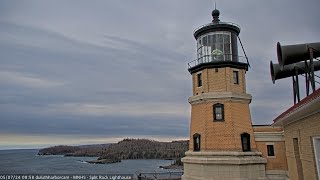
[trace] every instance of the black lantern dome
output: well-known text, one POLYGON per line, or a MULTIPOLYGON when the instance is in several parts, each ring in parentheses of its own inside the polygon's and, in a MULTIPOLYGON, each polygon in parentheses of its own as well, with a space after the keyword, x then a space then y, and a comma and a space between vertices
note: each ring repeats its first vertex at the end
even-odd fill
POLYGON ((209 66, 221 67, 230 66, 237 68, 244 69, 248 70, 248 63, 239 62, 238 49, 238 36, 240 32, 240 26, 234 23, 226 22, 221 22, 219 18, 221 12, 215 8, 212 12, 212 17, 213 19, 211 23, 203 25, 194 30, 194 36, 197 42, 197 59, 189 63, 189 71, 194 72, 209 66))

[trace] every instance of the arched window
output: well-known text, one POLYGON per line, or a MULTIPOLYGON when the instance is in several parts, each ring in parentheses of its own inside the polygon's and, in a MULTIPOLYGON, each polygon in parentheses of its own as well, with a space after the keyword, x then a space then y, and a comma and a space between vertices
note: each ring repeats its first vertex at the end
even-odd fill
POLYGON ((194 147, 194 151, 200 151, 200 144, 201 140, 200 142, 201 138, 201 135, 197 133, 193 135, 193 141, 194 147))
POLYGON ((250 134, 246 133, 242 133, 241 135, 241 139, 242 147, 243 152, 251 151, 250 138, 250 134))
POLYGON ((217 121, 224 121, 224 105, 219 103, 215 104, 213 106, 213 112, 214 120, 217 121))

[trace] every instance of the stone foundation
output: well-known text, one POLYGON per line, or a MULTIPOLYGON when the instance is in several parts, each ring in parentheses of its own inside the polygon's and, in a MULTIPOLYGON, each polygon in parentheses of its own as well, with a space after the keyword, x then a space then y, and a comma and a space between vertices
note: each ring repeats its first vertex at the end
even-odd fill
POLYGON ((283 170, 267 170, 266 173, 267 178, 270 180, 289 180, 288 172, 283 170))
POLYGON ((185 156, 182 160, 184 164, 184 175, 182 176, 182 180, 267 180, 266 176, 265 165, 267 161, 261 157, 261 152, 235 152, 221 151, 217 152, 209 151, 198 152, 188 151, 185 156))

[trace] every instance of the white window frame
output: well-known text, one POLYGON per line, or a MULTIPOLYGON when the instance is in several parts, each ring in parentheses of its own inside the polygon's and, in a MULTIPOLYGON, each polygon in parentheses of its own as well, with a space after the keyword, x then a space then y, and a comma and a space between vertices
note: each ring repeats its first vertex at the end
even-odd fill
POLYGON ((320 154, 320 147, 318 150, 316 147, 316 143, 319 143, 320 145, 320 136, 315 136, 317 137, 313 137, 313 145, 315 158, 316 164, 316 168, 317 168, 316 170, 318 175, 318 179, 320 179, 320 158, 319 160, 317 155, 320 154))
POLYGON ((266 157, 269 158, 276 158, 276 152, 275 143, 273 142, 269 142, 265 143, 267 149, 267 145, 272 145, 273 146, 274 156, 268 156, 268 148, 267 151, 266 157))

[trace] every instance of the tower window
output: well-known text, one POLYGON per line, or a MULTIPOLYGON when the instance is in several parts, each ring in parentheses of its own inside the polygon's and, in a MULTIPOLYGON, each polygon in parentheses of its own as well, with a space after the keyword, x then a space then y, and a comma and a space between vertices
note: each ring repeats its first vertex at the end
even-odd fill
POLYGON ((197 86, 200 87, 202 86, 202 73, 198 73, 197 76, 197 86))
POLYGON ((241 139, 242 147, 243 152, 251 151, 250 138, 250 134, 246 133, 242 133, 241 135, 241 139))
POLYGON ((214 119, 216 121, 223 121, 224 119, 224 105, 219 103, 213 105, 214 119))
POLYGON ((233 71, 233 83, 235 84, 239 84, 239 72, 237 71, 233 71))
POLYGON ((267 145, 267 148, 268 156, 274 156, 275 155, 274 152, 274 145, 267 145))
POLYGON ((201 138, 200 140, 201 136, 201 135, 197 133, 193 135, 194 150, 195 151, 200 151, 200 142, 201 138))

